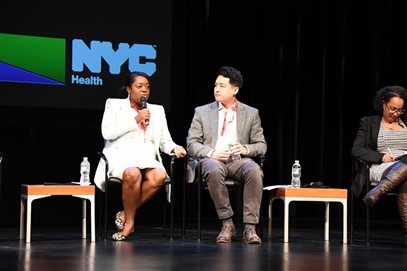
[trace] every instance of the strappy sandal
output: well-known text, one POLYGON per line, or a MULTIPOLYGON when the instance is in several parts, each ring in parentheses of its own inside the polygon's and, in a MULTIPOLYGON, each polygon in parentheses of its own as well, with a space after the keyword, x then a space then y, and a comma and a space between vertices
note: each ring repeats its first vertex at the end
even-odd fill
POLYGON ((121 211, 120 211, 116 213, 115 220, 115 224, 118 231, 122 231, 124 227, 124 224, 120 217, 121 211))

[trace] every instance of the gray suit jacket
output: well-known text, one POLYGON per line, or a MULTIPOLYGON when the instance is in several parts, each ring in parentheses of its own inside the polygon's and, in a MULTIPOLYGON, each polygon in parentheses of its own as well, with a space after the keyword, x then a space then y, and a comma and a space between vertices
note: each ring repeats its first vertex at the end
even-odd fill
MULTIPOLYGON (((218 129, 219 109, 218 102, 213 102, 208 104, 201 106, 195 108, 195 112, 188 132, 187 145, 187 150, 189 155, 201 158, 207 157, 207 154, 212 150, 214 150, 218 137, 218 129)), ((249 153, 248 157, 254 157, 260 155, 265 155, 267 150, 267 144, 264 136, 258 109, 239 102, 237 109, 236 115, 237 141, 249 148, 249 153)))

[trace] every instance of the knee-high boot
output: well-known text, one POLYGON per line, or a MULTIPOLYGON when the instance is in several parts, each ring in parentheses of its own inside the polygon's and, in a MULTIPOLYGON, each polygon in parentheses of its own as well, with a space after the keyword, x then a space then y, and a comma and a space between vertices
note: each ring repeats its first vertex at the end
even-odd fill
POLYGON ((377 186, 370 190, 366 195, 363 200, 367 206, 375 206, 380 197, 384 194, 392 190, 397 187, 402 183, 404 183, 407 179, 407 165, 399 161, 392 165, 383 175, 381 181, 377 185, 377 186))
POLYGON ((404 235, 404 245, 407 246, 407 181, 400 186, 399 193, 397 196, 397 201, 400 219, 401 220, 401 224, 404 235))

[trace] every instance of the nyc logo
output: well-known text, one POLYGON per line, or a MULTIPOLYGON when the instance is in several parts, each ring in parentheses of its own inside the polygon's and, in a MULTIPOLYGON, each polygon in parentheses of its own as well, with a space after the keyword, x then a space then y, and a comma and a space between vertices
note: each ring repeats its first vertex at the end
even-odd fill
MULTIPOLYGON (((0 33, 0 81, 6 82, 40 84, 61 85, 66 85, 66 40, 58 38, 37 37, 21 35, 5 34, 0 33)), ((130 45, 126 43, 118 43, 117 50, 113 49, 113 43, 106 41, 90 41, 89 47, 83 40, 77 39, 72 40, 72 64, 71 71, 77 74, 71 74, 71 84, 103 85, 103 81, 99 76, 102 72, 102 60, 108 65, 109 69, 103 73, 109 73, 113 75, 120 74, 123 65, 127 62, 128 71, 142 71, 151 76, 156 70, 156 51, 155 46, 147 44, 136 44, 130 45), (85 66, 89 72, 96 76, 82 77, 81 73, 86 71, 85 66)))

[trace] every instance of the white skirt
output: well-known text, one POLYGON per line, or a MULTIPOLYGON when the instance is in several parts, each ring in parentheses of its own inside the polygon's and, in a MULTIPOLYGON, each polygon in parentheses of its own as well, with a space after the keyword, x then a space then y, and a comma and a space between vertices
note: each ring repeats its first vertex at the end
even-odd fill
POLYGON ((123 173, 126 169, 132 167, 136 167, 141 169, 150 168, 160 168, 165 170, 163 164, 159 161, 152 142, 149 140, 145 140, 142 138, 134 138, 122 153, 124 154, 114 161, 109 161, 109 176, 111 176, 122 179, 123 173))

